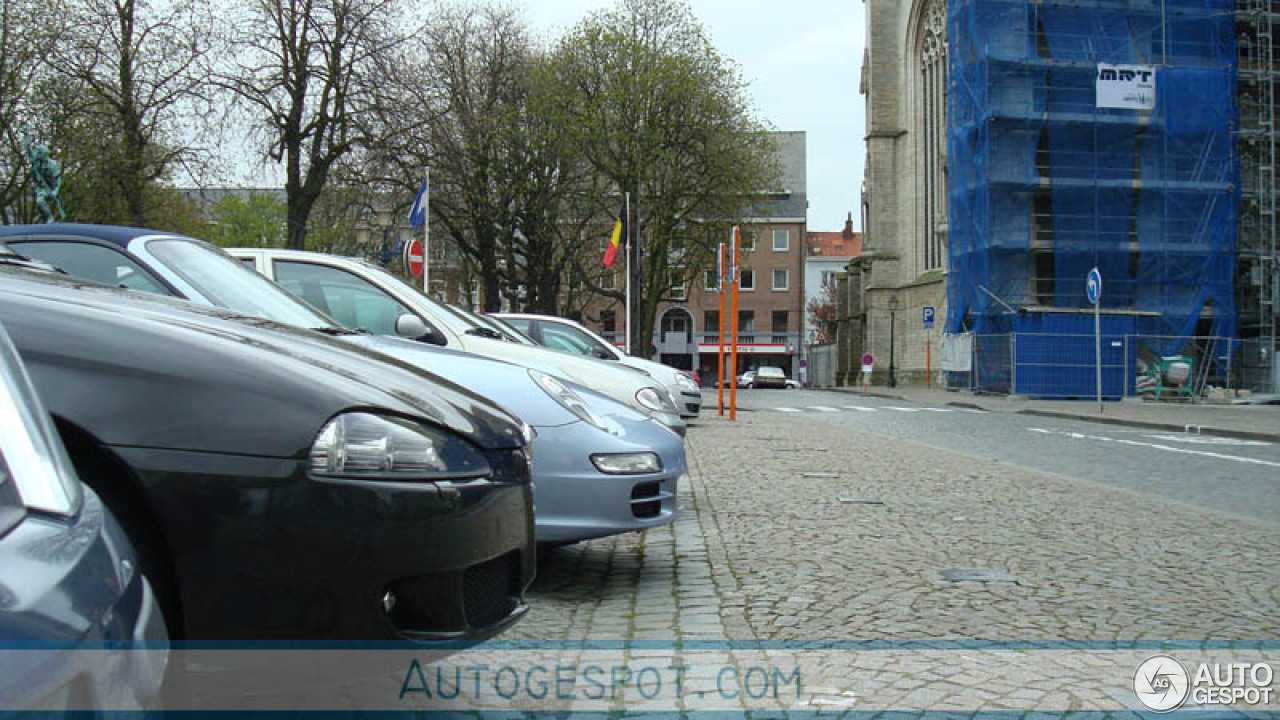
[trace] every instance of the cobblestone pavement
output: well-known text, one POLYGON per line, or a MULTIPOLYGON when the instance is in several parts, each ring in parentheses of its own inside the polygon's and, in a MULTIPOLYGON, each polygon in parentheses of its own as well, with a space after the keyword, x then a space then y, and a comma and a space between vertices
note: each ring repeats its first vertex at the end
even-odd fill
MULTIPOLYGON (((1274 527, 1133 492, 963 456, 804 417, 743 412, 736 423, 707 415, 691 428, 688 441, 692 480, 680 489, 686 515, 671 527, 589 542, 544 553, 531 597, 533 611, 504 640, 624 642, 629 657, 742 662, 753 652, 735 645, 708 657, 718 641, 747 641, 788 652, 820 642, 920 643, 931 652, 958 653, 948 642, 1026 643, 1050 649, 1136 644, 1142 650, 1170 642, 1193 646, 1233 641, 1274 643, 1280 638, 1280 535, 1274 527), (1000 582, 950 581, 948 570, 982 570, 1002 573, 1000 582)), ((806 677, 812 709, 852 708, 858 697, 879 697, 881 707, 973 709, 974 696, 990 707, 1066 709, 1059 689, 1009 677, 960 700, 946 690, 966 673, 955 661, 912 673, 880 656, 849 653, 797 660, 817 664, 806 677)), ((1083 692, 1070 707, 1095 707, 1109 696, 1083 692)), ((1116 665, 1128 673, 1147 652, 1136 651, 1116 665)), ((1059 664, 1095 664, 1112 660, 1081 657, 1059 664)))

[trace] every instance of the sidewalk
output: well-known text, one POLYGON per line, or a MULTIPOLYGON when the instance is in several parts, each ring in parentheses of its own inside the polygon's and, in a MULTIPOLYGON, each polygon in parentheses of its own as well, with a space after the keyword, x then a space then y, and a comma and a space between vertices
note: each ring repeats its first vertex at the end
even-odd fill
MULTIPOLYGON (((1164 402, 1149 402, 1136 398, 1127 398, 1119 402, 1105 402, 1101 413, 1095 401, 1039 400, 993 395, 977 395, 966 390, 933 389, 916 386, 901 386, 894 388, 872 385, 866 395, 928 405, 954 405, 992 411, 1081 420, 1162 430, 1280 442, 1280 405, 1219 405, 1164 402)), ((861 387, 825 388, 858 395, 863 395, 861 387)))

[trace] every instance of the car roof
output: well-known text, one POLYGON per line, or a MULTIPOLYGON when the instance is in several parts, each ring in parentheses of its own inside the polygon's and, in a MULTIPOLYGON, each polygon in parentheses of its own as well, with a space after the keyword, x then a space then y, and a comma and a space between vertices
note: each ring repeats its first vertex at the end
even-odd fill
POLYGON ((51 223, 47 224, 14 225, 0 226, 0 239, 18 237, 81 235, 109 242, 125 248, 133 240, 140 237, 163 235, 177 237, 186 237, 179 234, 142 228, 78 223, 51 223))

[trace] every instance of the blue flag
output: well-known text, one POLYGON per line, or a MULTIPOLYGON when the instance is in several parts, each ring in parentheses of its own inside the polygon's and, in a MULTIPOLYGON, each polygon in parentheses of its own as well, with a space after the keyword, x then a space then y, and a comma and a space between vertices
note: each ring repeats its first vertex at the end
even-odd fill
POLYGON ((421 185, 409 214, 409 221, 411 225, 415 230, 424 224, 427 220, 427 202, 428 182, 425 178, 421 185))

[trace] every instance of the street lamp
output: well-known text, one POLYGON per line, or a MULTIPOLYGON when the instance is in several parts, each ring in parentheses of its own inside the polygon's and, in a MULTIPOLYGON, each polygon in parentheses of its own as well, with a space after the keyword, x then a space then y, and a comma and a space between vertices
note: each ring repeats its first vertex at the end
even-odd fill
POLYGON ((391 212, 386 208, 375 210, 376 220, 378 225, 382 230, 382 241, 379 256, 379 263, 384 267, 390 264, 392 257, 392 250, 389 237, 392 223, 391 212))
POLYGON ((896 388, 895 363, 895 330, 896 312, 898 305, 898 299, 896 295, 891 295, 888 302, 890 313, 890 336, 889 363, 887 387, 892 388, 896 388))

